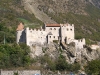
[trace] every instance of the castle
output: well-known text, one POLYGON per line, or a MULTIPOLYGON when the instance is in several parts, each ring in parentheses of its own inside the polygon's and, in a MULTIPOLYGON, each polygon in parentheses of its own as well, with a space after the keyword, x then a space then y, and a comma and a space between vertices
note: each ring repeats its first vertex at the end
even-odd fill
POLYGON ((73 37, 75 36, 74 31, 74 25, 72 24, 73 25, 66 23, 68 24, 46 24, 42 27, 40 28, 42 29, 36 29, 32 30, 34 29, 29 29, 29 27, 28 27, 24 29, 24 26, 21 22, 18 26, 17 31, 17 43, 21 42, 25 42, 26 44, 30 46, 35 43, 38 43, 43 45, 44 44, 48 43, 49 44, 55 41, 55 40, 66 44, 71 44, 69 43, 74 42, 75 43, 75 47, 80 49, 81 47, 82 49, 84 44, 85 46, 85 39, 84 38, 79 40, 77 40, 73 37))

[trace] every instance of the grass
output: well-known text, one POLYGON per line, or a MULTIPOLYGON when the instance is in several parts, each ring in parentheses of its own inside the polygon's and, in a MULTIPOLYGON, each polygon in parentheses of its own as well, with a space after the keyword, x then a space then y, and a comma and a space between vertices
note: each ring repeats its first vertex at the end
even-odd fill
POLYGON ((26 24, 31 23, 29 21, 23 18, 17 18, 17 19, 26 24))
MULTIPOLYGON (((34 28, 39 27, 44 24, 33 15, 35 14, 31 14, 24 10, 23 6, 21 6, 20 1, 22 0, 8 0, 10 1, 6 0, 1 0, 0 5, 0 13, 3 13, 1 14, 0 15, 0 24, 2 24, 4 26, 2 30, 4 31, 2 32, 6 32, 6 37, 7 35, 6 39, 8 43, 14 43, 16 39, 16 29, 19 22, 24 22, 24 23, 26 26, 24 27, 30 27, 34 28), (12 38, 13 40, 10 42, 10 41, 12 38), (20 10, 23 12, 18 11, 20 10), (32 24, 32 25, 29 24, 33 23, 32 24), (6 26, 6 30, 5 28, 6 26), (12 8, 13 7, 15 8, 12 8)), ((4 41, 3 40, 3 38, 1 34, 0 36, 0 40, 1 38, 0 42, 4 41)))

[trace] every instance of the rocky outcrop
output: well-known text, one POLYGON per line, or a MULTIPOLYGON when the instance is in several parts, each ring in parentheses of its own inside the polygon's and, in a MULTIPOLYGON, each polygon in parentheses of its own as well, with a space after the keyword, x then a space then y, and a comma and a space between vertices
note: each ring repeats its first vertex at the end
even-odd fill
POLYGON ((79 62, 78 63, 84 64, 88 63, 86 62, 89 61, 99 58, 100 54, 100 49, 94 50, 91 49, 91 50, 87 47, 86 47, 82 49, 77 49, 73 46, 75 45, 68 45, 64 44, 63 47, 60 45, 56 43, 52 43, 50 44, 40 45, 38 44, 31 47, 32 54, 31 52, 32 56, 32 57, 36 57, 39 56, 39 57, 44 55, 47 54, 48 54, 51 59, 52 57, 52 60, 56 60, 60 55, 62 55, 67 59, 65 60, 69 63, 79 62))

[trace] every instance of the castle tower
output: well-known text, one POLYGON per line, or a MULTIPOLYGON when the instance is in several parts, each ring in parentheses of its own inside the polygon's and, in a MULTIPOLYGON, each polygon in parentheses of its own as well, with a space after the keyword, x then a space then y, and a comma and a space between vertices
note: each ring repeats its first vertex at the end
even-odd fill
POLYGON ((20 23, 17 28, 16 31, 16 35, 17 33, 16 38, 17 38, 16 41, 18 44, 21 40, 21 36, 23 31, 24 31, 24 27, 23 23, 20 23))
POLYGON ((72 40, 74 39, 74 25, 72 24, 73 25, 67 24, 60 24, 61 30, 61 41, 67 44, 69 44, 71 41, 72 40))

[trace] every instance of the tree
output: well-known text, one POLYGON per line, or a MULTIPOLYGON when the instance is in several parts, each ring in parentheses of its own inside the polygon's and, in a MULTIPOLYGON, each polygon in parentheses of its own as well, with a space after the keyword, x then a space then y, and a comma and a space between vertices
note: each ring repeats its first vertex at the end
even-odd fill
POLYGON ((86 67, 86 72, 89 74, 97 75, 100 74, 100 60, 92 60, 91 63, 90 61, 86 67))
POLYGON ((68 65, 68 63, 66 61, 65 57, 61 55, 60 56, 56 63, 56 69, 58 70, 62 70, 60 71, 66 70, 66 69, 68 65))
POLYGON ((71 71, 78 72, 79 69, 80 71, 80 64, 76 63, 72 64, 70 64, 70 66, 69 70, 71 71))
POLYGON ((17 44, 7 44, 3 45, 5 44, 0 44, 0 68, 5 68, 10 67, 8 68, 13 67, 21 67, 30 65, 31 61, 31 58, 29 54, 30 54, 30 50, 29 47, 23 44, 22 46, 17 44))

